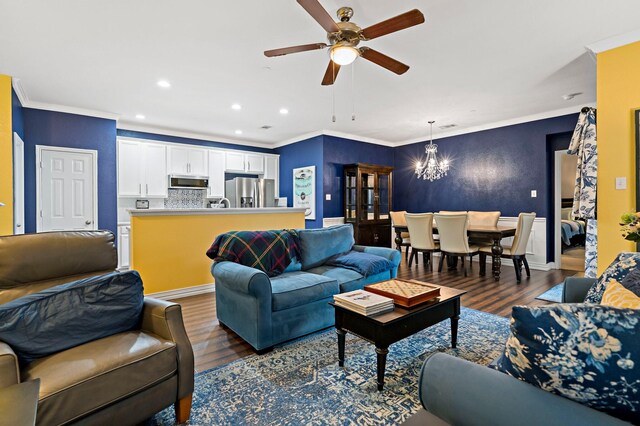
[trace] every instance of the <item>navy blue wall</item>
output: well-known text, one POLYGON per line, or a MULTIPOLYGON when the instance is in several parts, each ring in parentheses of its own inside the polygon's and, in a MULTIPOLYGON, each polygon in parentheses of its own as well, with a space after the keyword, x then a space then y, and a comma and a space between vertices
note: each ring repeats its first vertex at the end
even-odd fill
POLYGON ((116 122, 111 120, 64 113, 24 108, 25 158, 25 229, 27 233, 36 232, 36 145, 54 146, 98 150, 98 228, 117 232, 117 205, 116 160, 116 122))
POLYGON ((12 131, 18 134, 20 138, 24 140, 24 113, 22 105, 14 90, 12 88, 12 131))
POLYGON ((274 153, 273 149, 264 148, 233 144, 229 143, 217 142, 173 136, 142 132, 119 129, 117 131, 117 136, 129 137, 133 138, 146 139, 157 141, 198 145, 209 147, 218 148, 233 149, 247 151, 266 153, 274 153))
POLYGON ((323 182, 324 194, 330 194, 332 199, 329 201, 324 200, 324 195, 322 196, 324 207, 324 217, 340 217, 344 216, 343 205, 344 194, 343 185, 343 166, 347 164, 360 163, 366 163, 378 165, 394 166, 394 148, 351 140, 332 136, 324 136, 324 171, 323 182))
POLYGON ((288 206, 292 208, 293 200, 293 169, 308 166, 316 166, 316 192, 315 196, 316 204, 316 220, 306 220, 306 228, 322 228, 323 208, 322 196, 323 190, 323 136, 318 136, 313 138, 287 145, 276 149, 276 153, 280 155, 279 171, 280 189, 280 196, 287 197, 288 206))

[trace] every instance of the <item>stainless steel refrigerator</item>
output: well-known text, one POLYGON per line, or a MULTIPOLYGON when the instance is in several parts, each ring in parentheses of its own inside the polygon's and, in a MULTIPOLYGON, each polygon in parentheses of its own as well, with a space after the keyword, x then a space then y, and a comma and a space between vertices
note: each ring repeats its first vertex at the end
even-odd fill
POLYGON ((232 180, 225 181, 225 194, 229 201, 231 208, 246 208, 269 207, 275 207, 275 181, 272 179, 262 179, 237 177, 232 180))

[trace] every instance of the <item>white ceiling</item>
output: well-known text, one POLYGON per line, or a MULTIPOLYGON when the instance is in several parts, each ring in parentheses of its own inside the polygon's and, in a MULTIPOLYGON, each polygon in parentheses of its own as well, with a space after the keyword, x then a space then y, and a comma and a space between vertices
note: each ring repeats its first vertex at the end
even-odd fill
POLYGON ((212 138, 276 144, 309 133, 322 131, 341 132, 393 143, 425 138, 428 119, 436 120, 436 126, 455 123, 460 130, 521 117, 569 109, 595 102, 595 63, 584 46, 637 29, 640 21, 638 0, 406 0, 401 2, 377 0, 320 0, 333 17, 339 6, 353 6, 355 13, 352 21, 364 27, 417 7, 426 15, 425 24, 364 43, 411 66, 401 77, 360 58, 355 63, 355 88, 351 86, 351 70, 344 66, 335 86, 336 122, 331 122, 333 89, 319 85, 328 62, 328 51, 315 51, 274 58, 263 57, 263 50, 292 45, 326 41, 323 29, 293 0, 179 1, 161 0, 111 1, 61 0, 0 0, 0 72, 18 78, 30 102, 114 113, 119 116, 119 127, 146 126, 207 135, 212 138), (173 86, 169 89, 160 89, 155 82, 166 78, 173 86), (562 99, 562 94, 584 92, 569 102, 562 99), (229 108, 236 101, 244 106, 240 112, 229 108), (286 117, 278 113, 282 106, 291 111, 286 117), (357 119, 350 120, 354 99, 357 119), (136 120, 135 114, 145 114, 145 121, 136 120), (240 137, 233 133, 238 128, 244 132, 240 137), (259 129, 263 125, 274 126, 269 130, 259 129))

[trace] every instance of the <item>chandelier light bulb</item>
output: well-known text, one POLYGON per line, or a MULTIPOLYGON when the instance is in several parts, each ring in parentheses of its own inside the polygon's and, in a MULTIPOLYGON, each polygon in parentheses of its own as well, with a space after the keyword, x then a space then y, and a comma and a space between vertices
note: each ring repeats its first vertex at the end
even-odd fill
POLYGON ((360 54, 359 50, 352 46, 343 42, 339 42, 331 48, 330 53, 331 60, 337 64, 341 66, 348 65, 354 62, 359 55, 360 54))

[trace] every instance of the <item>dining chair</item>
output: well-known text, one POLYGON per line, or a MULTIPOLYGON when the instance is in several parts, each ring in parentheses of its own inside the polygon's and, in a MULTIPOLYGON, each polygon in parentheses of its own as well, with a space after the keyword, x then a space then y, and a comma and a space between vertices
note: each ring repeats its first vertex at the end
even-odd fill
MULTIPOLYGON (((511 246, 503 246, 503 252, 501 257, 512 259, 516 273, 517 284, 521 282, 522 276, 521 271, 523 264, 528 278, 530 275, 530 269, 526 257, 526 250, 531 231, 536 215, 536 213, 520 213, 518 217, 518 221, 514 238, 511 246)), ((487 255, 492 255, 492 250, 491 245, 485 245, 480 247, 480 255, 479 260, 484 265, 487 255)))
MULTIPOLYGON (((405 219, 406 211, 390 211, 392 226, 407 226, 407 223, 405 219)), ((403 241, 395 247, 400 251, 402 251, 402 247, 406 247, 405 259, 408 260, 409 254, 409 248, 411 245, 410 232, 402 232, 400 235, 403 241)))
POLYGON ((434 214, 440 238, 440 246, 441 256, 439 264, 438 272, 442 271, 443 264, 445 256, 449 256, 460 257, 465 277, 467 276, 467 270, 465 266, 465 257, 469 255, 471 269, 472 265, 472 259, 474 255, 478 254, 478 246, 470 245, 467 234, 468 224, 468 217, 466 213, 461 213, 457 214, 434 214))
MULTIPOLYGON (((499 211, 469 211, 468 216, 469 226, 473 227, 477 226, 496 227, 498 226, 498 222, 500 218, 501 212, 499 211)), ((478 245, 480 246, 488 244, 492 244, 494 242, 489 238, 470 238, 470 244, 478 245)))
POLYGON ((433 240, 433 213, 425 213, 413 214, 407 213, 405 217, 411 238, 411 255, 409 259, 409 266, 410 268, 414 259, 418 265, 417 257, 419 253, 423 253, 424 266, 430 265, 430 270, 433 270, 432 257, 432 253, 439 250, 439 244, 433 240))

